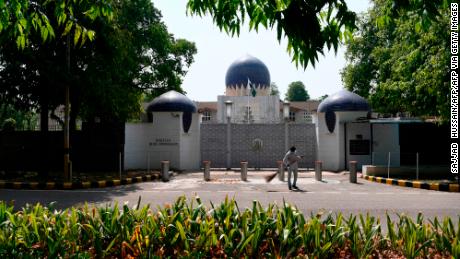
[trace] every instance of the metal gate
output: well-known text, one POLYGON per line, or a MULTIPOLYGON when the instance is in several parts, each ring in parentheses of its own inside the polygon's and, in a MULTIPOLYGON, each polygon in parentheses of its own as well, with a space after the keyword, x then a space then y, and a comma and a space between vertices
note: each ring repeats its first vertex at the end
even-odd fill
POLYGON ((289 147, 293 145, 297 146, 297 154, 306 156, 300 161, 299 166, 305 168, 313 168, 316 157, 316 133, 314 124, 229 124, 201 124, 201 154, 202 160, 210 160, 213 168, 227 168, 227 159, 230 159, 230 167, 235 168, 239 167, 241 161, 248 161, 248 166, 255 168, 273 168, 277 166, 276 161, 281 160, 289 147), (227 146, 229 141, 230 147, 227 146), (229 158, 226 154, 230 154, 229 158))

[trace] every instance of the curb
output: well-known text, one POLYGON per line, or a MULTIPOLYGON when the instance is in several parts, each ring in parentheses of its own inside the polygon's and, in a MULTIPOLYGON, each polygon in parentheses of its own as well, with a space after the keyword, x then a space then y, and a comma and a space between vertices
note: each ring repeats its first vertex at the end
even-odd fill
POLYGON ((460 192, 460 185, 458 184, 436 183, 430 183, 418 181, 414 181, 402 180, 387 178, 371 176, 363 176, 364 179, 375 182, 380 183, 382 183, 390 185, 395 185, 403 187, 409 187, 422 189, 439 191, 450 192, 460 192))
POLYGON ((162 179, 159 174, 149 174, 149 175, 127 178, 120 180, 104 180, 96 181, 74 182, 16 182, 0 181, 0 189, 26 189, 49 190, 67 190, 80 189, 97 188, 101 188, 117 186, 150 181, 162 179))

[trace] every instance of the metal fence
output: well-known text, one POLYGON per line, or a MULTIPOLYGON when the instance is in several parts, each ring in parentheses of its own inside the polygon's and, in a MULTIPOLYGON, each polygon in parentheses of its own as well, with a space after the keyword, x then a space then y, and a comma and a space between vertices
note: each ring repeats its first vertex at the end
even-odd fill
POLYGON ((434 164, 432 158, 435 154, 431 152, 372 152, 371 157, 372 165, 386 169, 386 177, 390 178, 395 177, 403 177, 416 180, 430 178, 448 178, 450 177, 447 163, 441 163, 437 160, 434 164))
POLYGON ((235 168, 240 167, 240 161, 248 161, 248 167, 259 168, 273 168, 277 167, 276 161, 281 160, 289 147, 293 145, 297 147, 297 151, 299 155, 304 155, 304 159, 300 161, 299 166, 305 168, 313 168, 317 155, 316 146, 316 133, 314 124, 286 124, 282 123, 278 124, 225 124, 209 123, 201 125, 201 159, 211 161, 211 166, 215 168, 235 168))
MULTIPOLYGON (((0 131, 0 170, 5 171, 58 171, 63 170, 63 165, 64 147, 63 143, 64 139, 62 131, 50 131, 45 133, 38 131, 16 131, 10 132, 0 131)), ((119 171, 123 166, 120 162, 120 155, 123 159, 124 131, 124 126, 116 125, 94 128, 82 131, 72 131, 70 137, 71 145, 69 150, 72 162, 73 169, 83 171, 119 171)))

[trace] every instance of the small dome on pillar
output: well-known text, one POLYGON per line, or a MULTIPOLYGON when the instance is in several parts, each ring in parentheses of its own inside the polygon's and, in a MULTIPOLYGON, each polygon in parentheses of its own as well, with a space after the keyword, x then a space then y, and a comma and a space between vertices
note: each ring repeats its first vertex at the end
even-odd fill
POLYGON ((147 108, 147 112, 162 111, 176 111, 196 113, 197 109, 196 104, 184 95, 176 91, 172 90, 159 96, 149 103, 147 108))
POLYGON ((318 108, 318 112, 335 111, 369 111, 370 109, 368 102, 362 97, 358 95, 347 90, 342 90, 333 94, 325 99, 319 104, 318 108))

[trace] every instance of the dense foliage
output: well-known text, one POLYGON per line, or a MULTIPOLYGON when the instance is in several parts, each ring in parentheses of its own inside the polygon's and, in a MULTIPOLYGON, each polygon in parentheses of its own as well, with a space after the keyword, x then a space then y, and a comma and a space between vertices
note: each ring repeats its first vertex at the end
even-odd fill
MULTIPOLYGON (((18 47, 13 17, 9 26, 0 31, 0 102, 14 106, 18 110, 40 109, 46 114, 64 103, 64 85, 70 85, 71 118, 71 128, 75 128, 75 119, 79 116, 86 120, 91 120, 97 117, 103 120, 125 120, 139 114, 141 98, 145 96, 153 97, 171 89, 182 91, 180 85, 187 68, 192 62, 196 49, 194 44, 182 39, 175 39, 168 31, 161 19, 161 13, 147 0, 100 1, 91 6, 88 1, 65 1, 64 12, 50 3, 55 1, 22 2, 18 5, 24 13, 33 12, 37 6, 41 16, 46 17, 45 30, 31 25, 37 23, 32 14, 26 26, 28 30, 23 32, 26 42, 18 47), (71 41, 66 40, 68 33, 72 33, 71 41), (68 13, 72 13, 70 20, 68 13), (86 41, 87 37, 93 41, 86 41)), ((15 1, 8 1, 6 6, 0 6, 4 10, 12 7, 15 1)))
POLYGON ((258 30, 259 26, 276 30, 278 41, 286 36, 288 52, 292 55, 292 61, 306 68, 309 63, 314 66, 319 54, 324 54, 324 48, 337 50, 339 43, 343 37, 349 35, 349 31, 355 27, 355 14, 348 10, 345 0, 298 0, 294 1, 288 0, 276 0, 272 1, 260 0, 231 1, 221 0, 213 1, 199 0, 188 0, 187 8, 189 13, 197 15, 203 15, 209 13, 218 27, 231 35, 239 35, 244 20, 248 18, 250 30, 258 30))
POLYGON ((91 40, 95 37, 95 32, 88 24, 89 21, 93 21, 98 18, 107 19, 111 19, 112 15, 112 10, 111 1, 97 1, 85 0, 75 1, 63 0, 47 1, 11 0, 7 1, 1 0, 0 5, 0 42, 15 42, 18 48, 23 49, 27 46, 31 46, 38 37, 43 42, 54 40, 57 34, 58 37, 72 35, 71 44, 83 46, 87 39, 91 40))
POLYGON ((102 24, 97 29, 99 37, 80 56, 84 57, 84 61, 88 66, 86 70, 80 71, 83 84, 81 96, 82 108, 81 114, 85 118, 99 117, 103 120, 117 119, 125 120, 139 114, 141 98, 151 99, 169 90, 184 91, 181 87, 182 79, 193 60, 193 56, 197 51, 194 43, 181 39, 175 39, 168 31, 166 25, 161 21, 162 15, 149 0, 123 0, 114 3, 115 17, 113 22, 102 24))
POLYGON ((415 220, 405 215, 398 215, 396 221, 387 215, 386 235, 382 229, 379 219, 369 215, 350 216, 346 217, 341 214, 323 216, 319 214, 306 217, 294 206, 285 203, 279 207, 270 203, 266 209, 254 200, 252 208, 240 209, 235 201, 227 199, 222 203, 206 208, 198 196, 188 203, 185 197, 180 197, 175 203, 152 210, 147 206, 137 209, 131 209, 125 204, 120 208, 116 205, 97 208, 74 208, 62 211, 47 208, 40 205, 30 206, 14 213, 14 208, 0 201, 0 256, 7 258, 145 258, 161 257, 214 258, 220 257, 280 258, 312 256, 311 258, 399 258, 460 258, 460 225, 455 226, 451 219, 447 218, 441 222, 436 218, 426 221, 420 213, 415 220))
POLYGON ((93 41, 95 34, 91 24, 97 19, 102 20, 112 20, 112 8, 109 1, 103 1, 95 2, 86 0, 78 1, 59 0, 53 1, 46 1, 42 0, 36 1, 24 1, 12 0, 0 2, 0 103, 6 104, 8 108, 12 106, 19 112, 29 112, 40 98, 43 127, 47 129, 47 121, 50 95, 55 94, 57 89, 51 90, 46 86, 53 83, 46 81, 45 74, 50 71, 58 78, 67 75, 69 71, 61 68, 68 68, 70 59, 66 58, 65 52, 55 49, 51 56, 61 55, 60 66, 49 67, 49 56, 34 55, 39 47, 45 46, 49 43, 65 43, 68 51, 71 46, 84 46, 88 39, 93 41), (17 55, 18 50, 25 50, 31 58, 27 59, 17 55), (36 68, 37 64, 46 67, 39 72, 36 68))
MULTIPOLYGON (((292 56, 292 60, 304 68, 309 64, 314 66, 319 54, 324 54, 324 48, 337 50, 339 44, 345 39, 350 38, 351 31, 356 28, 356 16, 354 12, 349 11, 345 0, 250 0, 238 1, 216 0, 212 1, 202 0, 188 0, 187 7, 189 13, 201 16, 207 14, 211 15, 215 24, 222 30, 232 35, 238 35, 246 19, 249 21, 249 29, 258 30, 259 26, 276 30, 279 42, 284 36, 288 40, 287 49, 292 56)), ((417 14, 420 18, 413 24, 419 26, 427 26, 440 15, 439 8, 453 0, 385 0, 385 7, 379 18, 379 22, 383 24, 391 22, 394 18, 401 14, 411 12, 417 14)))
POLYGON ((13 129, 20 129, 35 130, 38 124, 38 116, 32 111, 22 111, 18 109, 7 103, 0 103, 0 130, 5 130, 5 125, 10 125, 6 127, 14 126, 13 129), (11 122, 14 121, 14 123, 11 122), (3 121, 3 126, 2 124, 3 121))
POLYGON ((306 101, 310 99, 310 97, 307 90, 306 89, 304 84, 300 81, 296 81, 289 84, 288 87, 286 94, 285 99, 291 102, 296 101, 306 101))
POLYGON ((420 13, 418 9, 404 9, 404 12, 392 12, 393 19, 389 20, 381 19, 389 12, 388 1, 384 0, 375 0, 372 8, 359 19, 359 29, 355 34, 353 39, 348 42, 346 56, 348 63, 342 73, 342 78, 346 88, 364 97, 369 99, 374 110, 395 115, 399 112, 405 112, 415 116, 437 116, 446 120, 449 116, 449 50, 449 18, 447 0, 444 5, 436 1, 427 1, 430 12, 420 13))

